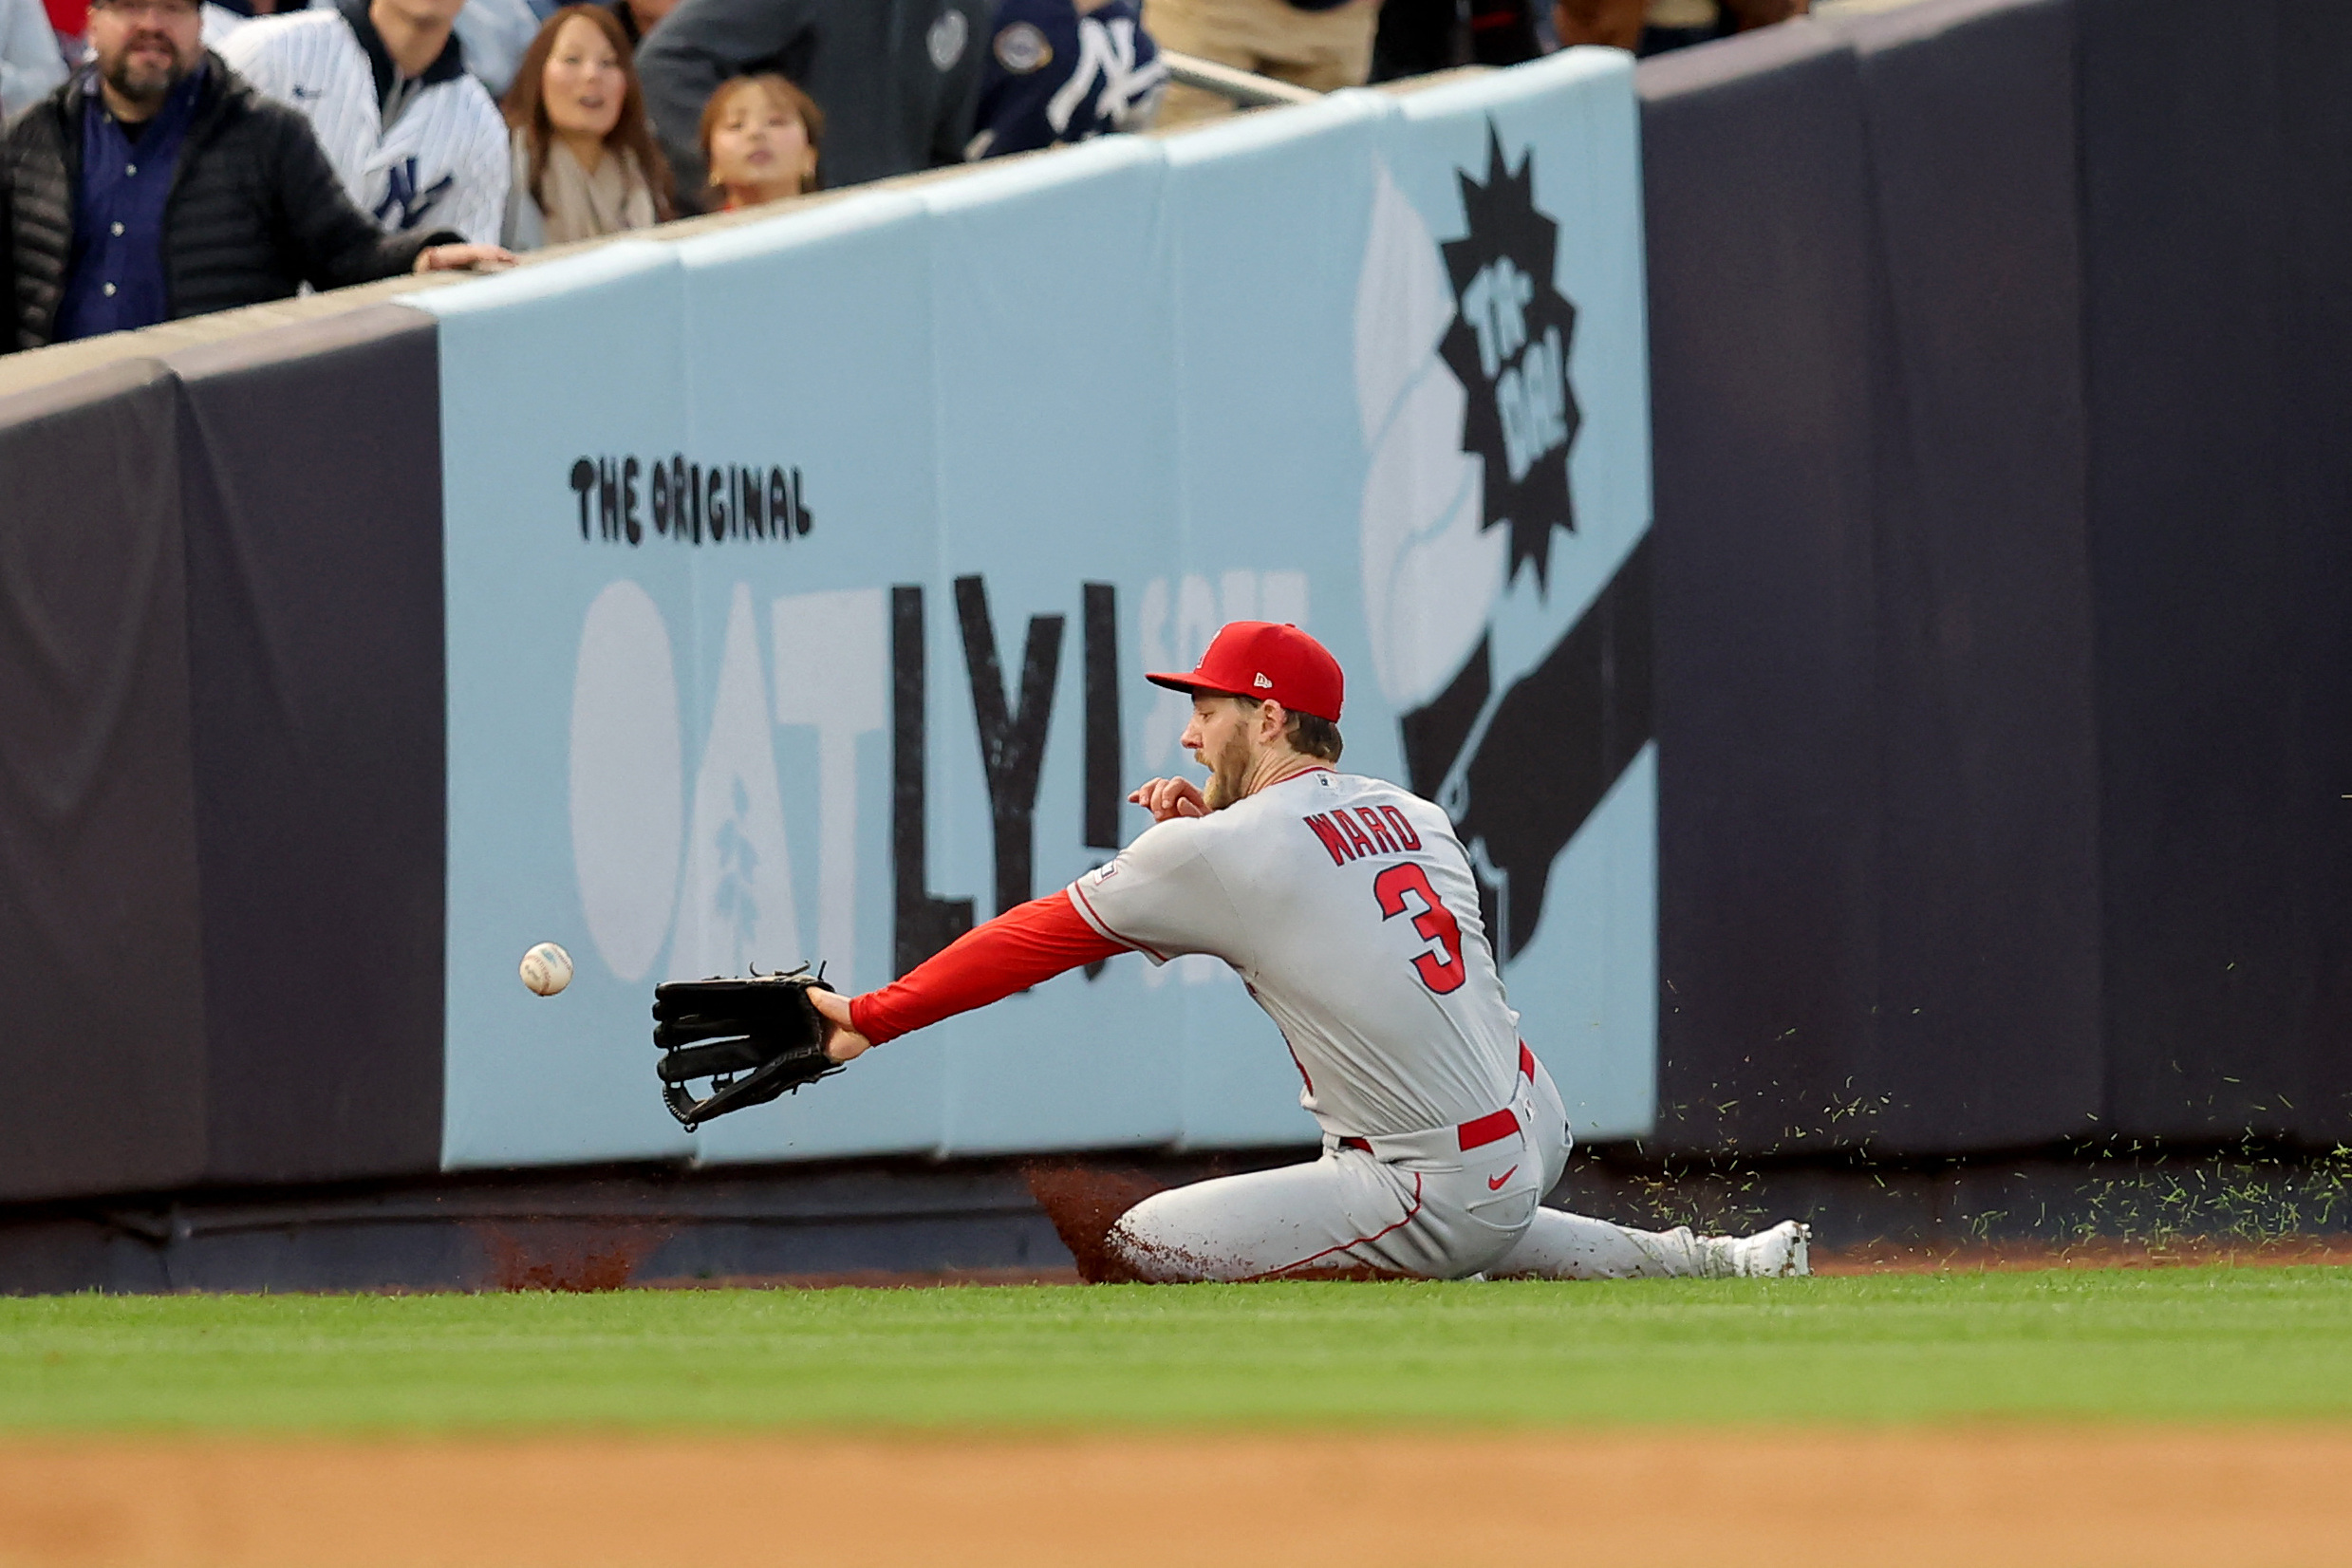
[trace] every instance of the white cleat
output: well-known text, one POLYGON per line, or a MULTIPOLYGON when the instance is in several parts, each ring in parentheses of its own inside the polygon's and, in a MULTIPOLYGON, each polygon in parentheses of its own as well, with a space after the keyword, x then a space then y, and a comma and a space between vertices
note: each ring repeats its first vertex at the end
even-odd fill
POLYGON ((1810 1276, 1809 1247, 1811 1233, 1809 1224, 1787 1220, 1754 1235, 1734 1240, 1729 1248, 1737 1274, 1744 1277, 1785 1278, 1810 1276))
POLYGON ((1790 1220, 1747 1237, 1713 1237, 1703 1239, 1714 1266, 1706 1272, 1720 1277, 1790 1278, 1810 1276, 1809 1246, 1811 1232, 1808 1224, 1790 1220))

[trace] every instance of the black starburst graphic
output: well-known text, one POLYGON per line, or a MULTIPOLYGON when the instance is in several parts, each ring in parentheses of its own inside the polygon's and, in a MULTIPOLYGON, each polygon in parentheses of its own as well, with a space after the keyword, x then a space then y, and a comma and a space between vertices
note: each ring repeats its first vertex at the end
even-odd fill
POLYGON ((1553 286, 1559 224, 1534 207, 1531 148, 1515 171, 1506 168, 1498 132, 1490 121, 1489 160, 1484 184, 1465 172, 1459 176, 1468 233, 1441 247, 1456 299, 1457 314, 1439 351, 1468 394, 1461 449, 1483 459, 1484 477, 1484 528, 1508 525, 1511 532, 1510 580, 1524 561, 1533 565, 1540 589, 1548 590, 1548 558, 1552 529, 1575 530, 1566 461, 1581 418, 1566 371, 1577 310, 1553 286))

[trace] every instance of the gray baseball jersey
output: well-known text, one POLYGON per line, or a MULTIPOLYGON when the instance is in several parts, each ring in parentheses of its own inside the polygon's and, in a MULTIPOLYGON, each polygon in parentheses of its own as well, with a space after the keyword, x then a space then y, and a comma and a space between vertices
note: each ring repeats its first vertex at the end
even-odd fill
POLYGON ((1230 963, 1283 1034, 1304 1082, 1300 1103, 1335 1137, 1378 1137, 1448 1128, 1509 1106, 1520 1075, 1519 1017, 1509 1008, 1481 918, 1468 857, 1441 809, 1386 781, 1319 769, 1279 782, 1220 812, 1155 824, 1116 858, 1071 886, 1072 903, 1098 931, 1160 961, 1181 954, 1211 954, 1230 963))
POLYGON ((1122 1215, 1107 1238, 1108 1250, 1136 1278, 1153 1280, 1227 1280, 1364 1274, 1447 1279, 1484 1271, 1565 1279, 1724 1272, 1727 1243, 1681 1229, 1655 1234, 1540 1206, 1565 1170, 1570 1144, 1558 1088, 1521 1040, 1484 929, 1470 861, 1440 808, 1385 781, 1316 768, 1210 814, 1156 823, 1115 859, 1069 887, 1071 903, 1100 934, 1161 962, 1181 954, 1211 954, 1230 963, 1283 1034, 1304 1081, 1301 1102, 1324 1128, 1324 1155, 1312 1163, 1197 1183, 1152 1196, 1122 1215))

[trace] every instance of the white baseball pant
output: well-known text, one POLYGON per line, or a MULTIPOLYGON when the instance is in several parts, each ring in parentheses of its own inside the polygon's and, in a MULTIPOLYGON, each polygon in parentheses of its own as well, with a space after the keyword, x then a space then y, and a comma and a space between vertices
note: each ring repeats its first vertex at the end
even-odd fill
POLYGON ((1478 1274, 1576 1279, 1698 1274, 1700 1250, 1688 1229, 1652 1233, 1539 1205, 1563 1173, 1571 1144, 1560 1096, 1541 1064, 1527 1054, 1518 1097, 1502 1112, 1453 1128, 1365 1142, 1326 1137, 1322 1157, 1308 1164, 1206 1181, 1157 1194, 1122 1215, 1108 1236, 1109 1249, 1139 1278, 1153 1282, 1224 1281, 1345 1277, 1461 1278, 1478 1274))

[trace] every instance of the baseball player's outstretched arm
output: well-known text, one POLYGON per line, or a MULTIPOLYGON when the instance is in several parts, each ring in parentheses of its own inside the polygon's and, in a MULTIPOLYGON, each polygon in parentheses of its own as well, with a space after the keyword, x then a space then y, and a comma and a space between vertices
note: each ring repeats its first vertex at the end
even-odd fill
MULTIPOLYGON (((961 1013, 981 1007, 1066 971, 1129 950, 1096 932, 1077 912, 1066 892, 1060 891, 1017 906, 972 930, 892 984, 848 1000, 814 991, 810 999, 831 1020, 871 1044, 879 1044, 961 1013)), ((834 1055, 844 1060, 866 1047, 862 1044, 834 1055)))

